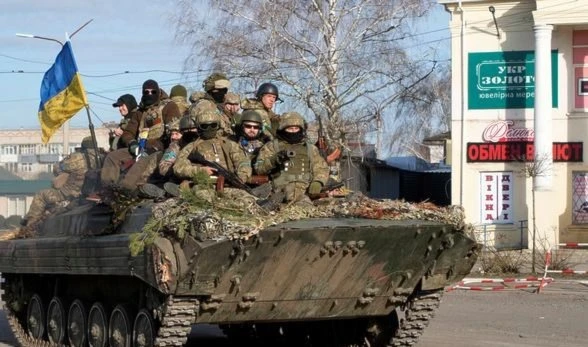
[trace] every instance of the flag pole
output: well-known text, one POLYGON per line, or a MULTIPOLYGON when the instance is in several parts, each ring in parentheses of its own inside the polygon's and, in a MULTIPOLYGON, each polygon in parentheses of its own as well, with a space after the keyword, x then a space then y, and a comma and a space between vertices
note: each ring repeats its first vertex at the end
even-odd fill
POLYGON ((96 153, 96 158, 95 156, 96 162, 96 169, 98 169, 102 167, 102 163, 101 158, 99 154, 99 148, 98 150, 97 140, 93 123, 91 119, 90 111, 89 109, 89 105, 85 105, 85 108, 87 113, 89 125, 88 124, 89 128, 94 148, 96 153))

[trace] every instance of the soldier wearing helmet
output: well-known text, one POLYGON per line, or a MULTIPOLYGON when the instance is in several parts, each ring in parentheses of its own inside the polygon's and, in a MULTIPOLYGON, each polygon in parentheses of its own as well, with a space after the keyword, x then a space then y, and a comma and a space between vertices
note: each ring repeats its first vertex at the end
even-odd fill
POLYGON ((179 84, 172 87, 170 91, 170 98, 178 107, 182 116, 186 115, 190 106, 190 104, 187 99, 187 90, 183 85, 179 84))
POLYGON ((28 230, 33 231, 43 219, 47 210, 54 207, 64 207, 72 200, 78 198, 81 194, 82 188, 87 170, 96 169, 96 156, 101 154, 95 148, 93 144, 92 138, 89 136, 82 140, 80 149, 72 153, 61 161, 54 171, 56 175, 52 182, 52 188, 45 189, 40 191, 35 195, 25 218, 26 223, 25 228, 28 230))
POLYGON ((223 129, 224 135, 229 136, 234 134, 239 123, 240 111, 240 96, 235 93, 227 93, 225 96, 224 102, 222 106, 221 121, 221 128, 223 129))
MULTIPOLYGON (((230 82, 227 76, 222 73, 214 72, 204 80, 203 85, 204 92, 198 91, 193 93, 190 97, 191 105, 188 112, 193 119, 197 118, 198 114, 206 110, 215 110, 219 115, 223 115, 223 107, 228 90, 230 87, 230 82)), ((226 126, 221 120, 221 125, 224 135, 229 135, 233 134, 233 129, 227 124, 226 126)))
POLYGON ((210 176, 214 176, 216 172, 213 168, 197 163, 192 163, 189 157, 192 152, 198 152, 208 161, 213 161, 218 163, 229 171, 238 175, 241 180, 247 181, 251 175, 251 164, 236 142, 230 140, 226 137, 222 136, 220 125, 221 121, 220 116, 215 110, 203 110, 196 115, 196 125, 199 138, 185 146, 181 151, 176 162, 173 167, 174 173, 177 178, 184 179, 191 179, 197 174, 203 172, 210 176))
POLYGON ((287 112, 280 117, 280 121, 276 133, 276 139, 269 142, 261 148, 254 167, 257 173, 261 175, 270 175, 275 192, 284 192, 285 202, 291 202, 309 200, 305 193, 316 195, 320 193, 322 188, 327 182, 329 175, 329 169, 326 162, 322 157, 317 147, 306 141, 306 122, 301 115, 296 112, 287 112))
POLYGON ((247 156, 251 160, 253 164, 260 148, 266 143, 271 140, 263 131, 263 121, 261 115, 255 110, 247 110, 240 116, 240 122, 237 126, 236 135, 233 137, 247 156))
POLYGON ((263 119, 265 132, 273 138, 279 122, 279 117, 273 110, 276 101, 280 101, 278 87, 272 83, 267 82, 261 84, 256 91, 254 99, 247 99, 242 102, 241 106, 243 110, 253 109, 259 112, 263 119))

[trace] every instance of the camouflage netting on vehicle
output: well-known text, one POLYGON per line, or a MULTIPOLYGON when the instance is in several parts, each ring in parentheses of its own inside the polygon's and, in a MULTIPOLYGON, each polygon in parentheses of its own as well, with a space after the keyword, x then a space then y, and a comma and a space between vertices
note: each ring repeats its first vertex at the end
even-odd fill
POLYGON ((358 193, 351 193, 344 197, 326 198, 311 202, 302 202, 281 206, 279 211, 266 211, 256 203, 256 198, 241 190, 228 188, 221 194, 211 189, 183 190, 180 198, 169 199, 154 205, 152 209, 153 215, 143 229, 143 233, 135 235, 130 244, 132 254, 138 254, 159 235, 176 238, 182 240, 188 234, 199 240, 247 239, 257 234, 263 229, 283 222, 311 218, 321 218, 334 217, 397 220, 423 220, 440 222, 451 225, 457 230, 468 232, 472 230, 470 225, 465 223, 463 208, 458 206, 440 207, 428 202, 410 203, 398 200, 375 200, 358 193))

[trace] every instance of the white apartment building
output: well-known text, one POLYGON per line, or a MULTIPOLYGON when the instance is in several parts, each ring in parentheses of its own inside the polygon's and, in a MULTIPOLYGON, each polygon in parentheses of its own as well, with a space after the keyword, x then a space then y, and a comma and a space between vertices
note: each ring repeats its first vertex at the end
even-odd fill
MULTIPOLYGON (((88 128, 70 128, 64 127, 57 132, 46 145, 41 143, 41 133, 40 129, 16 129, 0 130, 0 166, 14 174, 26 180, 33 180, 38 178, 40 173, 51 173, 53 164, 60 161, 66 155, 73 152, 76 147, 80 147, 81 142, 85 136, 90 136, 90 132, 88 128)), ((109 128, 95 128, 98 146, 108 149, 109 128)))

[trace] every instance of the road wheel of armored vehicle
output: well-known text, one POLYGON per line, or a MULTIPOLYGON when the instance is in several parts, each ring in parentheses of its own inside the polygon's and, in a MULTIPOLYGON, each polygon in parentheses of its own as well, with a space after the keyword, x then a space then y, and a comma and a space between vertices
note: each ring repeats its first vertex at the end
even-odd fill
POLYGON ((132 328, 129 311, 124 305, 117 305, 113 310, 110 317, 109 328, 109 336, 108 340, 111 347, 131 347, 131 338, 132 328))
POLYGON ((133 333, 133 347, 153 347, 155 339, 154 333, 155 329, 155 324, 149 312, 145 309, 141 309, 138 313, 136 317, 134 322, 133 333))
POLYGON ((88 316, 88 342, 90 347, 106 347, 108 344, 108 317, 105 310, 103 305, 100 302, 94 303, 90 309, 88 316))
POLYGON ((68 312, 67 327, 67 331, 69 342, 72 347, 81 347, 85 345, 86 339, 87 317, 87 311, 82 301, 78 300, 74 300, 70 306, 68 312))
POLYGON ((34 294, 31 298, 28 305, 27 314, 27 327, 29 335, 34 339, 42 339, 45 331, 45 324, 46 320, 45 311, 42 299, 38 294, 34 294))
POLYGON ((65 309, 63 303, 61 299, 57 297, 53 297, 48 306, 47 313, 47 333, 49 342, 53 344, 60 345, 64 342, 65 338, 66 328, 66 316, 65 309))

